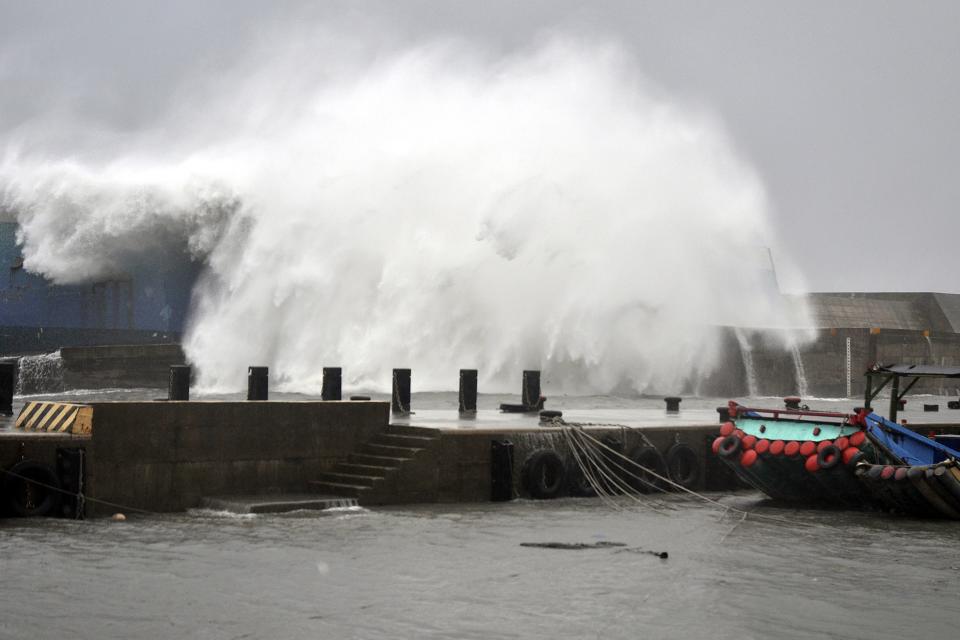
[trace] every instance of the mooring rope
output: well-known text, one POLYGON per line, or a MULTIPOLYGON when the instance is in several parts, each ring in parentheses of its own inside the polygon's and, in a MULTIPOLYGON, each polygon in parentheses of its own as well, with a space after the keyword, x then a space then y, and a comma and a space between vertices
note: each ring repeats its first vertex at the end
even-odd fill
POLYGON ((18 478, 35 485, 69 496, 78 500, 81 504, 84 502, 92 502, 120 509, 124 511, 135 512, 150 515, 161 515, 160 513, 90 497, 80 492, 74 493, 53 485, 50 485, 6 469, 0 469, 5 474, 18 478))
MULTIPOLYGON (((610 462, 629 476, 662 492, 667 492, 664 488, 651 483, 648 479, 638 475, 614 460, 618 459, 678 490, 722 510, 724 516, 731 511, 742 515, 741 520, 725 535, 730 535, 747 517, 785 524, 808 526, 804 523, 790 520, 780 517, 754 513, 731 505, 727 505, 682 485, 663 475, 638 463, 589 433, 583 427, 589 426, 625 428, 638 435, 643 443, 649 446, 654 446, 643 432, 636 428, 621 424, 605 423, 577 423, 564 421, 561 417, 551 418, 548 424, 559 427, 569 447, 573 451, 576 445, 582 446, 586 458, 586 452, 592 449, 592 457, 594 461, 601 457, 610 462), (604 457, 600 450, 605 450, 615 458, 604 457)), ((638 493, 630 487, 623 493, 638 503, 645 503, 638 493)), ((585 476, 600 496, 602 489, 585 472, 585 476)), ((619 483, 614 483, 615 487, 624 486, 619 483)))

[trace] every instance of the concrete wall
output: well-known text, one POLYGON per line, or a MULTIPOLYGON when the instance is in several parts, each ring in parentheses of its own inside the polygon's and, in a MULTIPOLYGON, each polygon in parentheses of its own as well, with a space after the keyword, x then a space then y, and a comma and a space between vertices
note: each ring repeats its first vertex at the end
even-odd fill
POLYGON ((128 388, 145 387, 164 388, 168 385, 170 365, 185 364, 185 356, 180 344, 155 344, 147 345, 98 346, 94 347, 66 347, 61 349, 64 388, 96 388, 111 387, 128 388))
MULTIPOLYGON (((308 481, 315 479, 320 471, 327 470, 387 426, 390 404, 383 402, 270 402, 144 402, 94 403, 93 437, 89 447, 88 494, 98 499, 153 511, 179 511, 197 506, 202 496, 306 490, 308 481)), ((103 515, 118 509, 89 503, 90 515, 103 515)))
MULTIPOLYGON (((437 462, 439 466, 437 476, 437 499, 442 502, 476 502, 489 501, 491 497, 491 444, 493 440, 508 441, 514 444, 513 477, 515 495, 525 496, 521 481, 521 469, 528 456, 540 448, 550 448, 566 458, 568 450, 560 430, 551 428, 533 428, 509 432, 490 430, 451 430, 443 432, 437 462)), ((691 446, 697 454, 700 464, 700 485, 696 488, 714 490, 735 487, 734 477, 710 452, 709 447, 719 431, 719 423, 693 427, 644 429, 643 433, 661 453, 665 454, 672 444, 680 442, 691 446)), ((626 455, 642 444, 639 432, 632 429, 591 429, 590 434, 599 439, 612 438, 623 443, 626 455)))

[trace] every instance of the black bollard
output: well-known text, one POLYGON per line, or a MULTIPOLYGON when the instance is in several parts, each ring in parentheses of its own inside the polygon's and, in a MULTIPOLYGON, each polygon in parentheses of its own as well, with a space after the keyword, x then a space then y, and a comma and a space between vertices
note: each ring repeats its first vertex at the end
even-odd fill
POLYGON ((171 365, 169 371, 168 400, 175 401, 188 401, 190 392, 191 367, 188 365, 171 365))
POLYGON ((939 410, 939 404, 924 404, 923 407, 924 412, 938 412, 939 410))
POLYGON ((262 366, 252 366, 248 368, 248 389, 247 400, 254 401, 264 401, 268 400, 268 367, 262 366))
POLYGON ((728 406, 716 407, 716 410, 719 417, 719 423, 724 423, 730 420, 730 412, 728 406))
POLYGON ((522 405, 528 410, 537 410, 542 408, 541 391, 540 378, 541 372, 537 370, 523 370, 522 405))
POLYGON ((342 369, 339 367, 324 367, 323 371, 321 399, 325 401, 338 401, 342 399, 342 369))
POLYGON ((461 369, 459 373, 459 413, 476 413, 477 409, 477 389, 478 371, 473 369, 461 369))
POLYGON ((960 401, 952 400, 947 402, 947 407, 952 410, 956 410, 960 409, 960 401))
POLYGON ((12 362, 0 362, 0 415, 12 415, 13 411, 12 407, 15 384, 16 363, 12 362))
POLYGON ((664 400, 666 404, 666 411, 669 413, 678 413, 680 409, 680 404, 683 398, 677 397, 665 397, 664 400))
POLYGON ((785 404, 785 408, 790 409, 796 410, 800 409, 801 398, 797 396, 789 396, 783 398, 785 404))
POLYGON ((393 369, 393 382, 392 401, 391 405, 393 413, 402 414, 410 414, 411 385, 411 369, 393 369))

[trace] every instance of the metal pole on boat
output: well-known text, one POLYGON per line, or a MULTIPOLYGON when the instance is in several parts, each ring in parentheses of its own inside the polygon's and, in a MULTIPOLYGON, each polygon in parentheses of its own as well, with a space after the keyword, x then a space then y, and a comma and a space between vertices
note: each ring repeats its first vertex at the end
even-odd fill
POLYGON ((892 422, 896 422, 897 418, 897 413, 899 406, 899 385, 900 377, 894 374, 892 382, 891 397, 890 403, 889 418, 892 422))
POLYGON ((339 367, 324 367, 323 371, 321 395, 321 399, 325 401, 338 401, 342 399, 342 369, 339 367))
POLYGON ((247 400, 254 401, 264 401, 268 400, 268 367, 262 366, 252 366, 248 368, 248 387, 247 400))

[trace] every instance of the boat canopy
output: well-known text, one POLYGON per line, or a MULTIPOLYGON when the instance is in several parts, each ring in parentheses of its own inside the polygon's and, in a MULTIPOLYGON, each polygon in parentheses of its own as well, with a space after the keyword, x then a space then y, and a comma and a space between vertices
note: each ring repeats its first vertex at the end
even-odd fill
POLYGON ((955 367, 915 364, 904 364, 882 365, 877 364, 865 372, 866 378, 865 408, 870 409, 872 401, 887 384, 892 382, 889 414, 888 419, 896 423, 898 410, 904 397, 920 378, 960 378, 960 367, 955 367), (900 389, 900 378, 911 378, 904 388, 900 389), (874 386, 874 377, 881 377, 880 386, 874 386))
POLYGON ((897 364, 893 365, 878 365, 868 371, 866 375, 875 374, 891 374, 903 377, 929 377, 960 378, 960 367, 953 367, 930 365, 897 364))

